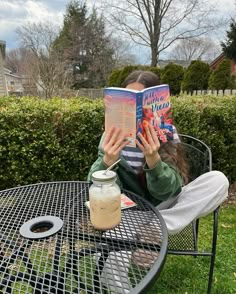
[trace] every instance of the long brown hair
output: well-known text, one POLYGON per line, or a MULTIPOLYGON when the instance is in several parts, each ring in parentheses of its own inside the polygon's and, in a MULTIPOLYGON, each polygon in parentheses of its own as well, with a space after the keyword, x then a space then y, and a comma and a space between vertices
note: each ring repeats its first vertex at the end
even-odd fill
POLYGON ((184 149, 182 144, 180 143, 174 143, 170 141, 161 144, 159 151, 159 152, 161 159, 163 162, 171 164, 176 167, 181 176, 182 176, 184 184, 187 184, 189 180, 188 177, 189 168, 188 164, 186 160, 184 149))
MULTIPOLYGON (((185 184, 188 183, 188 166, 187 162, 185 158, 184 149, 180 143, 174 143, 170 141, 161 144, 159 151, 160 157, 163 162, 171 164, 175 166, 182 177, 185 184)), ((141 83, 145 88, 155 86, 160 84, 160 78, 154 73, 150 71, 135 70, 128 75, 124 81, 123 86, 125 87, 132 83, 137 82, 141 83)), ((139 175, 142 185, 146 185, 145 178, 146 178, 143 168, 139 175)))

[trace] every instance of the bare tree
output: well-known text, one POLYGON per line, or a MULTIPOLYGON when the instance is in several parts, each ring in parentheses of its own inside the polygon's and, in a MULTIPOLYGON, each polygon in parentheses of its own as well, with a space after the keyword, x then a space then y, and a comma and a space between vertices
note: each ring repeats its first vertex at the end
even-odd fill
POLYGON ((136 58, 134 54, 132 54, 131 49, 131 45, 129 42, 125 42, 125 41, 117 37, 112 37, 111 40, 111 44, 114 50, 113 57, 115 61, 115 67, 122 67, 128 65, 137 63, 136 62, 136 58))
POLYGON ((219 45, 212 41, 211 39, 203 37, 198 38, 184 40, 180 40, 176 46, 174 47, 169 56, 173 59, 180 60, 190 61, 193 60, 207 60, 211 61, 215 59, 217 55, 221 54, 221 49, 219 45))
MULTIPOLYGON (((35 75, 32 71, 35 71, 35 67, 36 59, 34 55, 29 49, 23 48, 15 48, 17 49, 12 49, 8 51, 7 51, 6 55, 5 64, 6 68, 10 70, 14 73, 22 77, 22 83, 24 90, 24 94, 29 95, 37 95, 38 93, 36 84, 34 79, 35 75)), ((36 73, 36 77, 38 76, 36 73)))
POLYGON ((16 30, 22 48, 24 48, 30 51, 32 55, 28 63, 27 69, 28 73, 32 78, 36 84, 40 92, 42 92, 46 98, 52 97, 53 95, 57 94, 59 90, 68 84, 68 75, 66 70, 66 66, 64 62, 61 57, 61 54, 53 49, 53 44, 58 34, 58 29, 50 23, 28 23, 28 24, 16 30))
POLYGON ((26 70, 26 66, 29 62, 31 58, 32 54, 30 50, 23 48, 14 48, 16 49, 12 49, 6 52, 6 56, 5 63, 6 68, 19 75, 23 75, 27 74, 26 70))
POLYGON ((103 5, 104 15, 106 15, 106 20, 118 30, 128 35, 135 42, 140 45, 147 46, 151 51, 151 65, 156 66, 159 58, 159 54, 167 48, 177 40, 197 37, 217 28, 216 24, 210 16, 216 17, 215 16, 214 2, 210 7, 209 1, 203 0, 117 0, 104 0, 103 5))

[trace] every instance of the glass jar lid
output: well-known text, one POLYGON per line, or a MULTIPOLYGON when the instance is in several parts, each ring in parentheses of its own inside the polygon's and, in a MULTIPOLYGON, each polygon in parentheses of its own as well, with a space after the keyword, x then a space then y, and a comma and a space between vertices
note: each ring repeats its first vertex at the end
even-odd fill
POLYGON ((92 180, 94 181, 105 182, 109 182, 116 179, 117 176, 115 172, 110 170, 105 173, 105 170, 99 170, 101 171, 97 171, 92 174, 92 180))

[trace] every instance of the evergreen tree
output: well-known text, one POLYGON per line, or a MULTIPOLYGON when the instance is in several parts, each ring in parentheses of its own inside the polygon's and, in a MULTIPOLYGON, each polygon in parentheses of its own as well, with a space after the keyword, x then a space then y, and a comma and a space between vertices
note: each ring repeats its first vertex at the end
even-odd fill
POLYGON ((194 90, 206 90, 208 87, 208 81, 210 74, 210 68, 208 64, 204 62, 198 60, 196 61, 192 61, 188 68, 187 69, 184 75, 184 78, 182 84, 182 88, 183 90, 188 92, 193 93, 194 90))
POLYGON ((54 48, 61 51, 64 58, 67 60, 68 68, 72 72, 73 82, 73 88, 88 87, 101 87, 105 85, 107 77, 111 72, 113 65, 113 58, 112 60, 113 51, 109 39, 106 35, 104 22, 102 16, 98 16, 94 8, 90 16, 88 13, 86 4, 76 0, 72 0, 67 6, 66 12, 64 19, 63 27, 57 40, 55 41, 54 48))
POLYGON ((105 27, 103 18, 98 16, 96 11, 94 8, 87 23, 87 30, 88 38, 86 38, 86 48, 85 46, 86 53, 86 57, 88 73, 88 77, 90 84, 94 87, 100 87, 106 85, 106 81, 112 70, 116 62, 113 59, 113 54, 114 52, 110 41, 108 36, 106 36, 105 27))
POLYGON ((218 91, 219 90, 224 90, 232 87, 231 83, 232 83, 230 68, 230 60, 226 59, 222 61, 217 69, 213 72, 212 73, 209 79, 209 86, 210 88, 218 91))
POLYGON ((72 0, 67 6, 66 13, 64 17, 63 27, 61 31, 58 39, 56 40, 55 45, 57 45, 60 47, 68 48, 74 44, 74 37, 72 34, 74 26, 76 26, 81 29, 86 25, 86 19, 87 11, 86 4, 81 4, 77 1, 76 0, 72 0))
POLYGON ((234 59, 232 60, 236 61, 236 24, 235 20, 232 19, 230 26, 230 30, 226 32, 227 39, 225 43, 223 41, 221 44, 223 51, 226 57, 230 58, 228 59, 234 59))
POLYGON ((171 96, 172 95, 179 95, 179 94, 181 90, 181 85, 184 75, 184 71, 183 66, 171 63, 167 65, 166 65, 163 72, 161 76, 162 83, 168 84, 170 87, 171 96))

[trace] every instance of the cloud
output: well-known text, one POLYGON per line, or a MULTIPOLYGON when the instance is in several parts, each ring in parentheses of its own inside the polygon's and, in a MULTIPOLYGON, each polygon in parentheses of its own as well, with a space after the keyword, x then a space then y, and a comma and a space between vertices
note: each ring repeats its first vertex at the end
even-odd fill
POLYGON ((1 0, 0 11, 0 39, 7 41, 7 48, 13 48, 18 46, 17 41, 17 37, 15 32, 17 28, 26 24, 29 22, 33 22, 35 23, 49 21, 56 25, 61 25, 63 21, 63 15, 65 11, 65 8, 67 1, 63 0, 46 1, 32 0, 10 0, 12 1, 5 0, 1 0))
POLYGON ((26 9, 23 6, 20 10, 19 7, 19 6, 12 3, 6 1, 2 1, 1 3, 0 12, 0 19, 3 20, 8 20, 21 19, 25 17, 26 17, 27 13, 26 9))
POLYGON ((66 6, 70 1, 69 0, 65 1, 67 0, 50 0, 52 1, 46 0, 36 0, 32 2, 38 2, 43 4, 49 8, 47 9, 57 10, 57 11, 61 10, 65 10, 66 6))
POLYGON ((27 1, 27 8, 26 8, 28 13, 27 17, 27 21, 34 22, 38 23, 36 22, 50 21, 57 24, 62 22, 63 18, 63 11, 61 10, 49 10, 47 6, 43 3, 38 1, 27 1))
MULTIPOLYGON (((66 7, 71 0, 0 0, 0 39, 7 41, 7 49, 18 47, 17 40, 17 36, 15 32, 17 28, 22 26, 30 22, 34 22, 35 23, 48 21, 60 26, 63 24, 63 17, 66 11, 66 7)), ((93 6, 97 0, 89 0, 86 2, 88 8, 93 6)))
POLYGON ((59 13, 61 19, 62 15, 63 17, 63 12, 65 8, 65 0, 60 2, 64 2, 64 5, 60 7, 62 8, 57 7, 57 9, 52 9, 54 8, 49 6, 46 2, 51 3, 51 1, 38 1, 26 0, 22 1, 22 0, 15 1, 1 0, 0 13, 0 19, 2 19, 2 21, 7 21, 11 20, 14 21, 14 20, 22 22, 31 20, 37 21, 39 19, 45 19, 51 17, 52 20, 57 21, 59 21, 57 17, 59 13))

